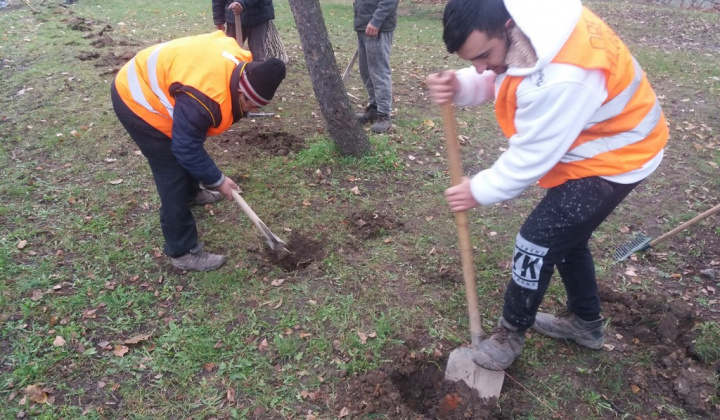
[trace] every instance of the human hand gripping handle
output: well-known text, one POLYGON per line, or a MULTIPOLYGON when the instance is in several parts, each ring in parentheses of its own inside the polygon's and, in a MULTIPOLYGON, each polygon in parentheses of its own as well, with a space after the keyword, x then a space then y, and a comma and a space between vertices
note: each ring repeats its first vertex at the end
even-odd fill
POLYGON ((226 176, 220 186, 217 187, 217 191, 219 192, 229 200, 233 202, 234 198, 232 192, 234 191, 238 192, 240 190, 236 183, 231 179, 226 176))
POLYGON ((457 91, 459 90, 459 82, 455 73, 455 71, 442 71, 442 72, 430 74, 426 79, 426 83, 430 91, 430 94, 434 102, 439 105, 447 104, 451 104, 457 91))

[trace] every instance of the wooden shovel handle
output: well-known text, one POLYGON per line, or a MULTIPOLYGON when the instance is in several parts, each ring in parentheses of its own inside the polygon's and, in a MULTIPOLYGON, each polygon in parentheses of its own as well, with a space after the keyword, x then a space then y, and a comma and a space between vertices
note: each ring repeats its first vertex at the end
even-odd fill
MULTIPOLYGON (((472 250, 467 213, 466 211, 455 212, 455 220, 457 228, 461 255, 461 259, 468 309, 472 343, 474 347, 482 337, 481 317, 480 317, 472 250)), ((456 122, 452 103, 446 103, 441 106, 445 137, 447 158, 452 185, 457 185, 462 181, 463 173, 459 145, 457 139, 457 133, 456 122)))
POLYGON ((238 12, 234 16, 235 20, 235 24, 236 38, 238 45, 242 48, 244 48, 243 42, 242 29, 241 16, 238 12))

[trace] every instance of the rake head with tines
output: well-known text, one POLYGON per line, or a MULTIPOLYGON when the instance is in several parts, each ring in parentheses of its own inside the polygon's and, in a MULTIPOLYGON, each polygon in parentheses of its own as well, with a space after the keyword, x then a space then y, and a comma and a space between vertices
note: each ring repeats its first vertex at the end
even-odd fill
POLYGON ((628 258, 634 253, 638 251, 643 251, 651 248, 651 238, 643 233, 637 233, 633 239, 618 246, 613 255, 616 261, 622 261, 628 258))

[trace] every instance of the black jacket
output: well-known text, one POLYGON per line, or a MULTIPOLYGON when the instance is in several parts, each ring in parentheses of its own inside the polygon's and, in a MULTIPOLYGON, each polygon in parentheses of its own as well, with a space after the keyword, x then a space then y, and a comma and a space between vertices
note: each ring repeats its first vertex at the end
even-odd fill
POLYGON ((212 0, 212 8, 214 24, 217 25, 228 23, 234 24, 235 20, 234 13, 227 8, 233 1, 237 1, 242 5, 244 10, 241 14, 241 22, 243 26, 251 27, 274 19, 275 18, 272 0, 212 0))
POLYGON ((364 32, 369 23, 378 28, 380 32, 390 32, 395 30, 397 19, 397 11, 399 0, 354 0, 353 6, 354 8, 354 27, 355 31, 364 32))

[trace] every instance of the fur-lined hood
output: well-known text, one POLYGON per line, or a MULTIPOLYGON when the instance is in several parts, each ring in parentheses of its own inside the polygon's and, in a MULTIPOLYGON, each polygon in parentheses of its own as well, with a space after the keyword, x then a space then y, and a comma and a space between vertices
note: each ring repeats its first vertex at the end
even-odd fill
POLYGON ((580 0, 504 0, 505 5, 516 25, 510 31, 511 42, 506 59, 508 67, 507 75, 515 76, 525 76, 533 73, 549 64, 565 43, 574 29, 581 15, 582 7, 580 0))

